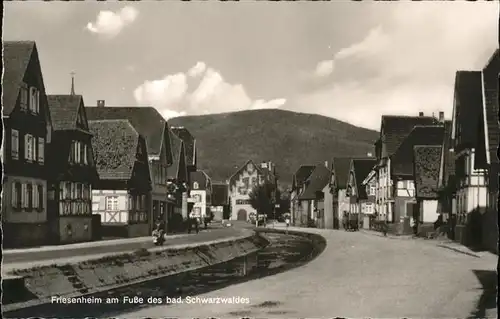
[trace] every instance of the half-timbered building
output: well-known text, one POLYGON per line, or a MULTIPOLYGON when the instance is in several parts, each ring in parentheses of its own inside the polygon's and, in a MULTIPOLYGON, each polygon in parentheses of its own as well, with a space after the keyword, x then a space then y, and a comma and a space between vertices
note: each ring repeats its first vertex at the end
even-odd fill
POLYGON ((498 195, 498 159, 496 152, 499 139, 500 129, 498 122, 498 83, 500 68, 499 53, 498 48, 481 71, 460 71, 456 72, 452 131, 453 149, 455 156, 456 188, 456 221, 454 229, 455 239, 463 244, 483 247, 498 253, 498 231, 497 227, 498 215, 497 199, 498 195))
POLYGON ((369 217, 374 215, 375 211, 375 187, 369 187, 374 184, 369 183, 366 185, 363 183, 376 163, 376 158, 353 158, 351 160, 350 169, 348 177, 346 196, 349 198, 349 217, 356 217, 361 226, 369 226, 369 217))
POLYGON ((47 205, 48 209, 48 217, 51 242, 56 243, 65 243, 85 241, 91 241, 93 232, 92 225, 92 207, 91 203, 92 187, 98 180, 97 172, 94 161, 91 141, 92 137, 88 124, 82 95, 48 95, 48 104, 51 114, 53 126, 53 134, 51 142, 48 146, 47 163, 50 173, 48 180, 47 205))
POLYGON ((148 160, 152 181, 152 188, 151 198, 147 199, 151 208, 150 227, 154 227, 155 221, 161 218, 168 224, 168 216, 172 216, 178 200, 172 194, 168 195, 168 188, 169 178, 167 172, 169 167, 175 165, 172 150, 171 139, 174 138, 169 129, 167 122, 155 108, 151 107, 124 107, 106 106, 104 100, 99 100, 96 107, 90 107, 86 109, 90 120, 113 119, 120 119, 127 120, 133 125, 135 130, 145 138, 147 143, 148 160))
POLYGON ((92 143, 99 180, 92 192, 93 212, 101 215, 103 236, 122 237, 131 237, 148 236, 150 232, 150 211, 148 199, 152 189, 152 182, 150 176, 146 143, 145 138, 139 134, 128 120, 99 120, 97 121, 89 121, 89 128, 93 135, 92 143))
POLYGON ((343 213, 349 211, 349 206, 350 204, 346 194, 348 177, 350 169, 351 158, 343 157, 333 158, 332 166, 331 167, 332 173, 329 185, 332 194, 333 214, 333 229, 339 229, 341 224, 343 213))
POLYGON ((51 121, 37 47, 34 41, 4 41, 3 46, 4 69, 2 87, 2 116, 4 128, 3 158, 2 207, 3 243, 4 247, 38 245, 47 243, 47 204, 46 199, 48 170, 47 169, 47 143, 50 143, 52 134, 51 121))
POLYGON ((415 187, 414 156, 414 147, 418 145, 436 146, 441 147, 444 139, 444 115, 442 112, 440 120, 436 125, 415 126, 411 132, 410 132, 390 158, 391 162, 391 171, 390 177, 394 186, 392 196, 394 204, 394 209, 391 220, 395 223, 402 223, 413 218, 414 212, 418 213, 419 208, 416 206, 415 187))
MULTIPOLYGON (((292 177, 292 183, 290 199, 291 201, 290 207, 291 209, 291 224, 297 226, 303 225, 302 216, 302 211, 303 207, 301 206, 302 202, 299 200, 299 196, 302 194, 305 189, 305 183, 315 168, 315 165, 302 165, 292 177)), ((307 221, 304 222, 307 223, 307 221)))
POLYGON ((300 222, 299 226, 324 228, 325 199, 325 193, 323 192, 330 181, 331 173, 327 163, 316 166, 304 183, 304 190, 298 197, 300 208, 300 222))
MULTIPOLYGON (((442 153, 442 145, 415 145, 413 152, 413 165, 415 192, 416 209, 412 212, 415 222, 425 227, 424 235, 434 231, 434 223, 438 220, 439 212, 438 206, 439 200, 438 184, 439 180, 440 168, 442 153)), ((421 234, 424 229, 420 229, 421 234)))
MULTIPOLYGON (((399 217, 396 213, 396 206, 394 196, 395 188, 392 172, 392 157, 402 143, 411 132, 415 126, 423 126, 436 124, 437 120, 432 116, 426 116, 421 111, 418 116, 403 116, 383 115, 381 122, 380 136, 375 145, 375 153, 377 160, 377 164, 374 168, 377 180, 376 187, 376 202, 378 218, 390 223, 399 222, 399 217)), ((414 188, 412 184, 405 183, 402 179, 400 185, 403 192, 414 188)), ((410 158, 412 155, 412 146, 409 149, 410 158)), ((409 164, 411 167, 411 160, 409 164)))

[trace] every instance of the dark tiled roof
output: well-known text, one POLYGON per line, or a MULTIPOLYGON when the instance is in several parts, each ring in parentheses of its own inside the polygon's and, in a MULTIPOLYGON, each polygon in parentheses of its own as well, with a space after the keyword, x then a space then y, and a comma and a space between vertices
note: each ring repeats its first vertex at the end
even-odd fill
POLYGON ((80 95, 48 95, 47 98, 52 120, 52 123, 54 130, 71 130, 76 129, 76 125, 78 116, 78 111, 80 106, 83 101, 83 97, 80 95))
POLYGON ((416 126, 403 142, 391 158, 391 174, 397 176, 413 176, 413 147, 416 145, 433 145, 442 147, 444 135, 444 125, 435 125, 433 126, 416 126))
POLYGON ((488 131, 488 136, 490 157, 491 163, 498 163, 497 149, 500 142, 500 128, 498 120, 499 114, 499 84, 500 62, 499 49, 496 50, 483 70, 484 78, 484 90, 486 113, 486 120, 488 131))
POLYGON ((441 146, 426 146, 416 145, 414 148, 414 175, 416 194, 416 198, 429 199, 439 198, 438 191, 438 182, 440 167, 441 152, 442 148, 441 146))
POLYGON ((387 156, 391 156, 397 149, 406 137, 412 130, 415 126, 420 125, 431 125, 435 123, 436 119, 432 117, 425 116, 419 117, 421 116, 405 116, 383 115, 382 118, 382 125, 383 131, 385 135, 385 141, 387 156))
POLYGON ((207 187, 209 183, 210 178, 209 177, 204 171, 198 170, 197 171, 191 172, 190 175, 190 180, 191 186, 190 184, 191 189, 195 189, 193 187, 193 183, 196 182, 198 183, 200 191, 201 190, 206 190, 207 187))
POLYGON ((302 165, 297 171, 294 175, 293 178, 294 185, 295 189, 300 188, 307 179, 311 174, 315 168, 315 166, 306 165, 302 165))
POLYGON ((160 154, 164 131, 167 122, 155 108, 151 107, 118 107, 107 106, 103 107, 86 107, 86 113, 89 120, 114 119, 125 119, 129 121, 139 133, 146 139, 148 152, 148 155, 159 156, 160 154))
POLYGON ((196 157, 195 151, 196 153, 195 144, 195 139, 191 133, 184 127, 170 127, 171 131, 178 137, 183 140, 186 152, 186 158, 188 165, 195 165, 195 155, 196 157))
POLYGON ((349 172, 350 168, 351 158, 334 158, 333 161, 333 168, 335 175, 337 186, 338 188, 342 189, 346 189, 347 187, 349 172))
POLYGON ((444 162, 443 169, 443 181, 444 185, 448 184, 453 178, 455 174, 455 167, 454 152, 450 151, 452 144, 451 138, 452 128, 452 121, 445 121, 445 127, 443 145, 444 152, 443 157, 444 162))
POLYGON ((2 82, 3 103, 2 104, 3 114, 8 115, 12 112, 16 104, 19 94, 20 85, 23 80, 33 53, 34 51, 36 54, 36 44, 32 41, 5 41, 3 44, 3 58, 4 72, 2 82))
POLYGON ((309 177, 306 181, 307 185, 305 191, 299 196, 299 200, 311 200, 317 198, 317 192, 321 192, 327 184, 328 185, 331 174, 331 172, 326 166, 319 164, 321 165, 317 165, 309 177))
POLYGON ((374 158, 365 158, 363 159, 352 159, 354 174, 356 180, 357 194, 358 199, 367 199, 366 188, 361 186, 363 181, 368 175, 371 171, 374 166, 378 161, 374 158))
POLYGON ((126 180, 130 179, 136 159, 136 153, 139 140, 139 134, 134 128, 128 120, 100 120, 98 121, 89 121, 89 129, 93 135, 92 144, 97 171, 101 180, 114 179, 126 180))
MULTIPOLYGON (((183 141, 174 134, 170 134, 171 149, 172 153, 173 164, 167 167, 167 175, 169 179, 178 179, 178 174, 180 170, 185 168, 181 167, 182 163, 181 158, 185 153, 183 141)), ((185 161, 184 164, 185 166, 185 161)))
POLYGON ((226 184, 214 184, 216 183, 212 184, 212 205, 215 206, 220 206, 227 205, 228 203, 228 185, 226 184))
MULTIPOLYGON (((479 120, 480 113, 482 109, 482 93, 481 72, 477 71, 457 71, 455 81, 455 115, 457 124, 456 131, 460 126, 460 138, 455 140, 456 145, 454 146, 458 149, 462 149, 464 147, 475 147, 478 140, 479 120)), ((454 136, 457 136, 457 131, 454 136)))

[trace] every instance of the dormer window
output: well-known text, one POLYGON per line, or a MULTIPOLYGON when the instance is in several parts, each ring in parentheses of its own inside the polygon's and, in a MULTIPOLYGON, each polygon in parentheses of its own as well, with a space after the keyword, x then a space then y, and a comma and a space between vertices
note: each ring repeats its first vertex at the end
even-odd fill
POLYGON ((21 83, 20 94, 20 106, 21 110, 26 111, 28 108, 28 89, 26 84, 24 82, 22 85, 21 83))
POLYGON ((29 92, 29 109, 31 112, 36 114, 39 113, 39 91, 34 87, 30 87, 29 92))

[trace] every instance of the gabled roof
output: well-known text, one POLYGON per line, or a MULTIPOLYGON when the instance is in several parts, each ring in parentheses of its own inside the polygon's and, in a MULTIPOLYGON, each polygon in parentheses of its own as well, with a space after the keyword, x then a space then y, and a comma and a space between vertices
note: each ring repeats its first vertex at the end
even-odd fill
POLYGON ((220 206, 227 205, 228 203, 228 193, 229 189, 227 184, 217 183, 213 183, 212 186, 212 206, 220 206))
POLYGON ((397 149, 406 137, 412 130, 415 126, 420 125, 430 125, 435 124, 436 120, 435 118, 427 116, 403 116, 387 115, 383 115, 381 123, 381 133, 383 131, 385 135, 385 141, 387 156, 391 156, 397 149))
POLYGON ((83 97, 80 95, 47 95, 49 109, 51 114, 52 120, 53 129, 57 131, 58 130, 73 130, 77 128, 76 124, 78 117, 80 105, 83 104, 83 97))
POLYGON ((350 168, 351 158, 343 157, 338 157, 333 159, 332 167, 335 175, 335 179, 337 184, 337 188, 341 189, 345 189, 347 188, 348 178, 350 168))
POLYGON ((325 186, 328 185, 331 174, 331 172, 326 166, 319 164, 321 165, 317 165, 311 174, 306 181, 306 188, 304 192, 299 196, 299 200, 310 200, 317 199, 317 193, 322 192, 325 186))
POLYGON ((307 179, 315 169, 315 166, 309 165, 302 165, 296 172, 293 177, 293 183, 294 189, 299 188, 300 188, 307 179))
POLYGON ((484 95, 486 123, 488 134, 488 141, 490 156, 491 163, 498 163, 499 161, 497 154, 497 149, 500 142, 500 126, 498 121, 499 107, 499 79, 498 75, 500 72, 500 54, 499 49, 496 49, 483 70, 484 78, 484 95))
POLYGON ((139 134, 134 128, 130 122, 126 120, 101 120, 97 121, 89 121, 89 129, 93 135, 92 144, 97 171, 101 180, 127 180, 131 178, 136 158, 137 149, 139 141, 139 134))
POLYGON ((367 199, 366 188, 362 186, 362 182, 368 175, 371 171, 374 166, 378 161, 374 158, 361 158, 357 159, 352 159, 352 166, 353 168, 357 191, 356 193, 358 199, 367 199))
POLYGON ((429 145, 442 146, 444 135, 444 125, 434 125, 432 126, 416 126, 405 139, 391 158, 391 175, 396 176, 413 176, 413 147, 416 145, 429 145))
POLYGON ((177 179, 180 169, 186 169, 181 167, 182 161, 181 157, 185 155, 185 151, 183 141, 175 135, 171 133, 170 138, 171 148, 172 154, 173 164, 167 167, 167 177, 170 179, 177 179))
POLYGON ((34 41, 5 41, 3 44, 3 58, 4 72, 2 80, 2 87, 3 102, 2 100, 3 115, 9 115, 15 107, 19 95, 19 91, 33 53, 36 52, 36 45, 34 41))
POLYGON ((103 107, 87 107, 86 110, 88 120, 117 119, 124 119, 129 121, 139 133, 141 135, 146 139, 148 152, 149 156, 159 156, 161 149, 165 130, 167 127, 167 122, 155 108, 151 107, 118 107, 107 106, 103 107))
POLYGON ((201 170, 200 170, 195 171, 190 173, 190 178, 191 186, 192 188, 193 182, 197 182, 199 186, 199 189, 204 190, 206 190, 208 186, 210 179, 210 178, 205 172, 201 170))
POLYGON ((416 194, 416 198, 429 199, 434 199, 439 197, 438 192, 438 183, 440 167, 440 163, 442 147, 437 145, 415 145, 413 150, 414 162, 414 175, 416 194))
POLYGON ((454 114, 456 122, 455 128, 456 132, 454 134, 455 138, 456 148, 469 147, 475 147, 478 140, 479 122, 480 113, 482 109, 483 102, 482 97, 482 76, 480 71, 457 71, 455 79, 454 103, 455 107, 454 114), (459 125, 461 130, 460 135, 460 139, 457 139, 458 129, 459 125))
POLYGON ((187 164, 190 165, 196 165, 196 156, 195 139, 193 135, 189 132, 189 130, 184 127, 181 126, 177 127, 172 127, 174 126, 170 127, 171 132, 173 133, 183 141, 185 147, 187 164))

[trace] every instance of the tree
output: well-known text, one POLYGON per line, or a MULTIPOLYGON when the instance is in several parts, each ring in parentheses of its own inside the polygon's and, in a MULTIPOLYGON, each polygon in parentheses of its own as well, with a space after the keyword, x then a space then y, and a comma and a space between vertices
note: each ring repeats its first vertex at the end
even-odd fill
POLYGON ((290 190, 286 190, 282 192, 280 192, 280 196, 278 204, 280 205, 279 209, 277 209, 277 216, 280 216, 288 212, 290 212, 290 199, 291 195, 289 191, 290 190))
POLYGON ((263 184, 257 185, 253 187, 249 195, 250 203, 253 208, 257 210, 258 214, 265 214, 269 217, 273 217, 276 200, 276 198, 280 198, 279 195, 279 191, 274 184, 266 180, 263 184))

